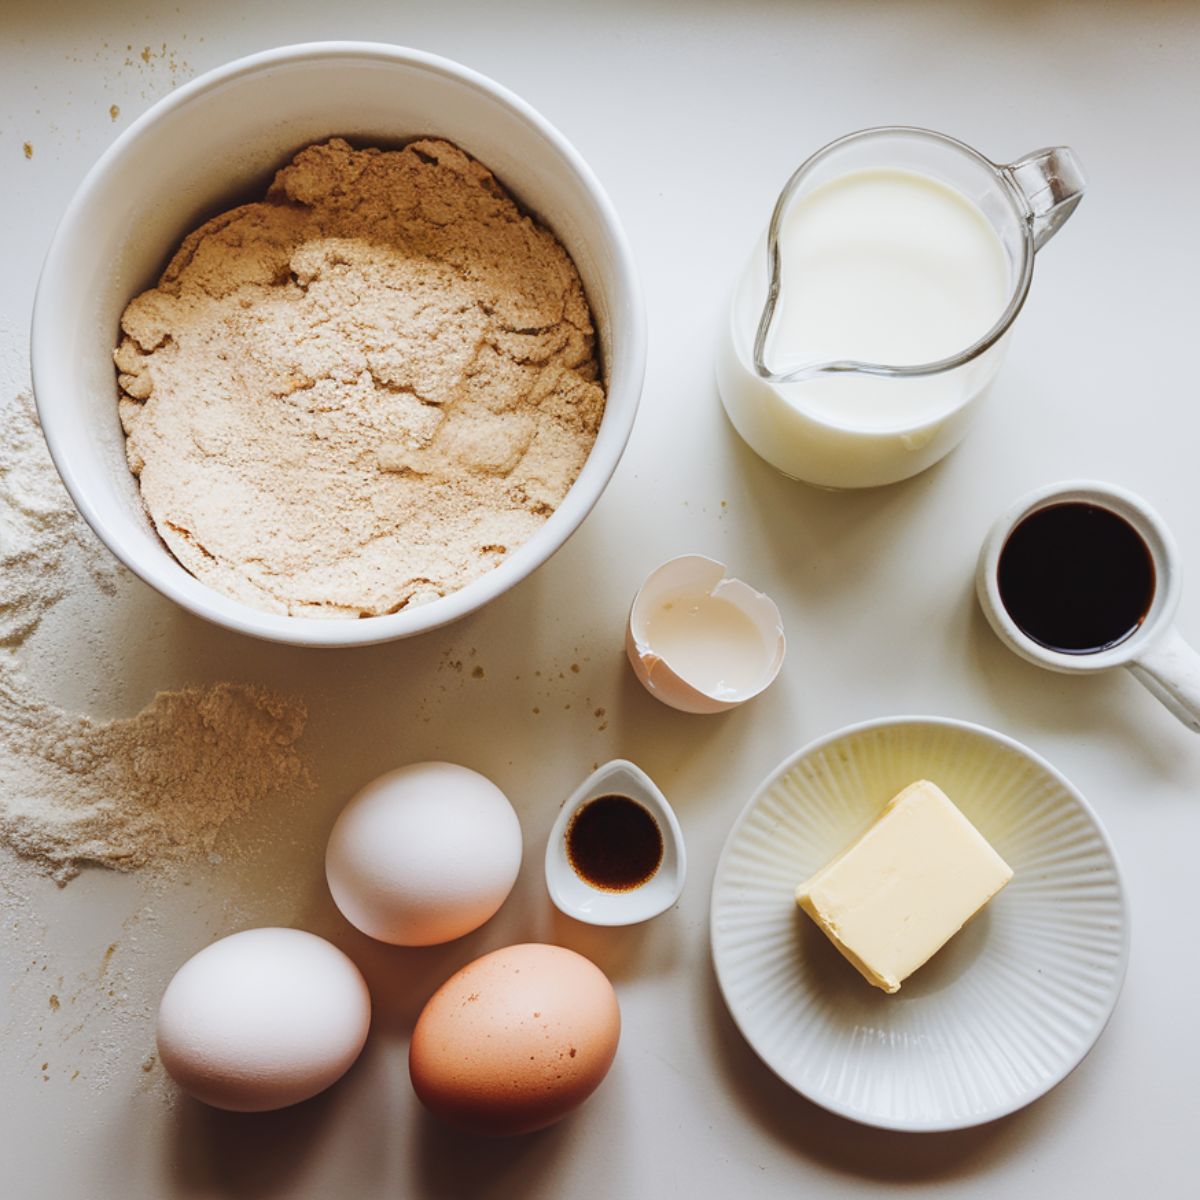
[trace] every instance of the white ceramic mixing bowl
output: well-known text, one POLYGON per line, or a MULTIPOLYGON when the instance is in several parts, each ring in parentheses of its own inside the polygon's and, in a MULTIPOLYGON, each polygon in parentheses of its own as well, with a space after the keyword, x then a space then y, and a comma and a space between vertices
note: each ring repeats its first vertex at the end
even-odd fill
POLYGON ((489 79, 447 60, 409 49, 372 43, 329 42, 270 49, 211 71, 159 101, 121 135, 89 172, 73 198, 53 238, 38 286, 31 337, 32 371, 39 416, 56 465, 79 511, 118 559, 159 591, 202 618, 254 636, 301 645, 340 646, 381 642, 423 632, 462 617, 511 587, 551 556, 581 523, 609 481, 630 434, 642 386, 646 342, 643 303, 627 241, 607 195, 580 156, 558 131, 521 99, 489 79), (394 614, 358 620, 327 620, 270 614, 221 595, 186 572, 158 538, 141 504, 137 485, 125 462, 112 354, 124 305, 156 279, 182 236, 225 207, 263 194, 274 172, 302 147, 338 134, 366 144, 397 144, 422 135, 444 136, 487 164, 518 199, 553 230, 576 262, 594 315, 609 399, 594 449, 563 503, 530 540, 487 574, 445 598, 394 614))

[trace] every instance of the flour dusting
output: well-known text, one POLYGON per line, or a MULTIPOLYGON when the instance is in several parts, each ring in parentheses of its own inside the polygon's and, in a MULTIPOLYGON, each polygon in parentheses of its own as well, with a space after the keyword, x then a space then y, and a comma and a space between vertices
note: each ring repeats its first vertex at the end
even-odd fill
POLYGON ((162 693, 132 718, 103 721, 44 702, 37 696, 21 663, 21 650, 50 609, 75 588, 91 586, 112 594, 119 569, 77 514, 51 463, 28 393, 0 396, 0 683, 0 842, 63 884, 88 863, 123 869, 162 865, 211 853, 223 828, 275 794, 309 782, 296 744, 307 722, 305 704, 246 684, 222 683, 162 693))

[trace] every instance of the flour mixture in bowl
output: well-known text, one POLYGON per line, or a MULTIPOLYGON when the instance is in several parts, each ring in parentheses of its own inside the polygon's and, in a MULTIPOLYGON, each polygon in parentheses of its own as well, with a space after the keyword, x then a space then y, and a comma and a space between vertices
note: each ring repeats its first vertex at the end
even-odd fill
POLYGON ((446 141, 425 139, 399 150, 359 149, 337 138, 302 151, 278 173, 264 200, 221 213, 186 238, 157 285, 128 304, 116 357, 128 460, 154 526, 176 557, 197 578, 227 595, 268 611, 299 616, 353 617, 386 614, 451 593, 487 571, 532 536, 565 497, 592 448, 605 406, 588 305, 574 263, 552 233, 520 210, 486 167, 446 141))

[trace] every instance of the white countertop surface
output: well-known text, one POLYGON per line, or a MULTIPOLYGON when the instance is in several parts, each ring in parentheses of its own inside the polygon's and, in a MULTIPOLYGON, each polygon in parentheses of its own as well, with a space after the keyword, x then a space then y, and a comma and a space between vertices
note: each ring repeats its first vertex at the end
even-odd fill
POLYGON ((980 616, 970 585, 977 548, 993 517, 1024 491, 1061 477, 1108 478, 1145 495, 1169 521, 1193 572, 1178 618, 1182 633, 1200 644, 1199 411, 1190 359, 1197 335, 1200 168, 1191 121, 1200 104, 1200 11, 1186 3, 605 3, 195 3, 4 1, 0 8, 0 349, 22 354, 36 276, 55 222, 79 179, 120 128, 175 84, 239 55, 276 44, 332 37, 400 42, 453 57, 511 86, 564 131, 610 190, 640 265, 649 308, 650 352, 643 406, 627 453, 595 513, 549 565, 476 616, 421 639, 351 652, 315 652, 258 643, 207 626, 127 577, 114 597, 74 594, 26 647, 30 675, 48 699, 102 716, 133 713, 159 689, 202 680, 243 679, 306 697, 316 795, 286 818, 287 835, 248 866, 196 865, 167 885, 91 870, 62 889, 3 858, 5 944, 0 977, 0 1134, 6 1198, 358 1197, 867 1196, 905 1188, 960 1197, 1190 1195, 1200 1107, 1194 859, 1200 839, 1200 744, 1125 673, 1077 679, 1042 673, 1003 650, 980 616), (1130 973, 1114 1018, 1089 1058, 1051 1095, 1016 1115, 972 1131, 929 1137, 876 1132, 829 1115, 788 1091, 741 1041, 716 991, 708 955, 707 913, 712 870, 729 825, 762 777, 801 743, 851 721, 921 711, 993 725, 1042 753, 1085 792, 1107 826, 1122 860, 1134 922, 1130 973), (1078 151, 1091 187, 1078 213, 1042 257, 1007 360, 978 427, 946 462, 907 484, 860 494, 824 494, 785 480, 741 445, 725 420, 712 379, 713 338, 732 280, 788 174, 807 153, 841 133, 882 122, 927 125, 960 137, 999 161, 1059 142, 1078 151), (177 1099, 153 1063, 152 1004, 177 965, 212 938, 254 924, 300 924, 331 937, 361 963, 376 996, 376 1027, 360 1064, 324 1097, 280 1114, 240 1118, 177 1099), (579 1114, 539 1136, 481 1144, 436 1125, 412 1096, 406 1069, 407 1032, 426 997, 447 974, 483 951, 520 940, 555 940, 590 955, 615 980, 625 1025, 613 1073, 579 1114), (525 827, 526 861, 514 895, 496 919, 461 943, 415 952, 368 944, 336 915, 323 883, 320 857, 332 817, 356 788, 383 769, 428 757, 460 761, 492 776, 513 800, 525 827), (638 582, 660 560, 691 549, 722 559, 781 605, 790 642, 782 677, 761 699, 724 717, 689 717, 660 707, 638 687, 622 656, 622 622, 638 582), (674 803, 687 839, 691 874, 679 907, 642 928, 594 931, 555 915, 541 881, 541 847, 560 802, 596 762, 621 755, 646 768, 674 803))

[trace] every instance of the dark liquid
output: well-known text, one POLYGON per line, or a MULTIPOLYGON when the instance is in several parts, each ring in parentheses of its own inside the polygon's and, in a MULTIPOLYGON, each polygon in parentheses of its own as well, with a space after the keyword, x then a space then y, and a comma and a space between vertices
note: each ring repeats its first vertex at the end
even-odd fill
POLYGON ((1093 653, 1115 646, 1135 632, 1146 616, 1154 596, 1155 575, 1152 557, 1141 536, 1122 518, 1104 507, 1069 501, 1035 511, 1018 524, 1003 547, 998 563, 998 586, 1003 605, 1019 628, 1030 638, 1049 649, 1071 654, 1093 653))
POLYGON ((566 836, 567 853, 574 870, 584 881, 601 890, 619 892, 633 890, 653 877, 662 861, 664 845, 661 832, 654 818, 647 809, 628 797, 616 794, 599 797, 584 805, 571 820, 566 836))

